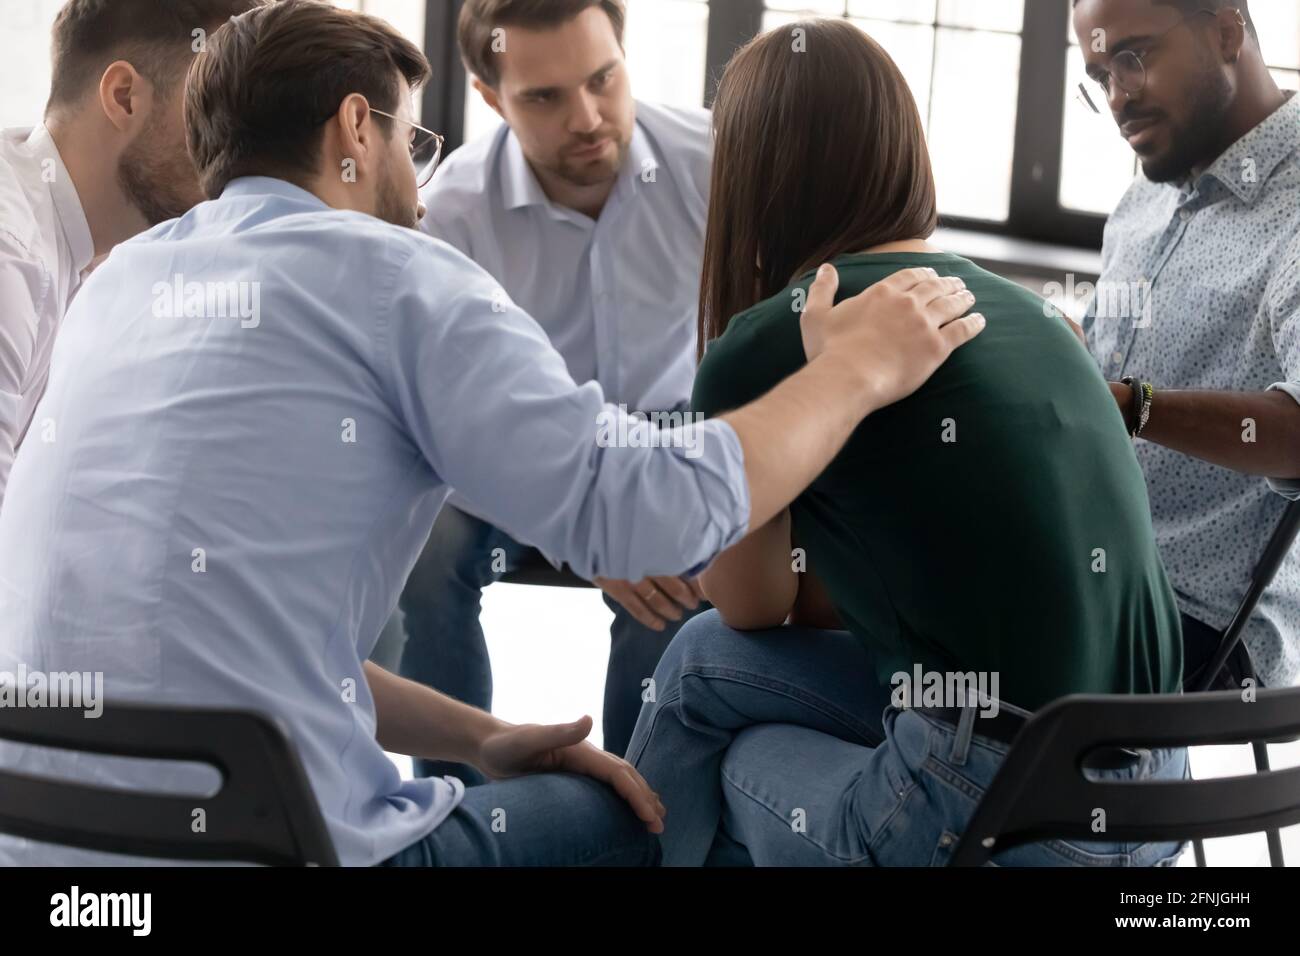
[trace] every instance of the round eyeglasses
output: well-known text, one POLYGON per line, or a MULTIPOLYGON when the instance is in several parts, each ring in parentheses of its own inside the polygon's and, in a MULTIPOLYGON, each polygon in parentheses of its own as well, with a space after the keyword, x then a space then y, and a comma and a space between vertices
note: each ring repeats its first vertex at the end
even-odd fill
MULTIPOLYGON (((1125 49, 1115 54, 1111 59, 1107 69, 1099 72, 1093 79, 1108 100, 1112 94, 1113 87, 1117 87, 1130 98, 1139 94, 1145 89, 1147 82, 1147 67, 1142 57, 1150 55, 1169 34, 1198 16, 1205 14, 1217 16, 1219 11, 1205 8, 1186 15, 1168 29, 1145 42, 1139 51, 1135 49, 1125 49)), ((1080 94, 1079 100, 1094 113, 1103 112, 1092 97, 1087 83, 1080 83, 1078 87, 1080 94)), ((1239 24, 1245 25, 1245 17, 1240 11, 1236 11, 1239 24)))
POLYGON ((371 112, 413 127, 410 145, 411 156, 417 173, 417 186, 422 189, 430 182, 440 161, 445 140, 443 136, 409 120, 404 119, 393 114, 371 107, 371 112))

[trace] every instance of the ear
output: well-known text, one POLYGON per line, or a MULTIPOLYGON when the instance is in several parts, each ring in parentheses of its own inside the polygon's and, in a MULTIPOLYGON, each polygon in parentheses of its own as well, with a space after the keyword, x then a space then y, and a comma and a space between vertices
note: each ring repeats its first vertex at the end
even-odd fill
POLYGON ((473 87, 479 94, 485 103, 500 116, 505 119, 500 103, 500 97, 498 91, 486 84, 477 77, 472 77, 472 83, 473 87))
POLYGON ((111 124, 120 131, 128 132, 139 126, 146 120, 153 105, 153 86, 127 61, 119 60, 110 64, 102 75, 98 90, 98 99, 100 107, 111 124))
POLYGON ((1247 38, 1247 29, 1245 15, 1239 10, 1225 9, 1218 12, 1217 21, 1220 51, 1226 63, 1238 63, 1247 38))
POLYGON ((368 159, 374 152, 380 132, 365 96, 354 93, 344 98, 335 115, 328 123, 322 159, 327 163, 334 163, 336 167, 325 171, 328 176, 337 173, 342 164, 350 160, 358 168, 365 166, 368 159), (334 156, 329 155, 329 144, 332 139, 335 145, 334 156))

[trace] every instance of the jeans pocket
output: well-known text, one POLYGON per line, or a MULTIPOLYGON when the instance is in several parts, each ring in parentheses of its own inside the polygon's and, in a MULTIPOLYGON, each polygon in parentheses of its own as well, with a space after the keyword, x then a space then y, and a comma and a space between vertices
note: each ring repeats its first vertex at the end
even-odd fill
MULTIPOLYGON (((1004 867, 1122 867, 1151 866, 1172 858, 1176 861, 1178 852, 1173 845, 1141 844, 1120 844, 1112 842, 1079 843, 1056 839, 1048 839, 997 850, 997 865, 1004 867)), ((931 865, 945 866, 956 847, 958 833, 964 831, 979 804, 983 799, 1001 758, 990 750, 968 761, 964 772, 932 754, 925 762, 924 769, 929 776, 945 785, 953 798, 948 802, 950 817, 933 853, 931 865)))
POLYGON ((926 858, 924 845, 933 840, 936 832, 936 817, 926 798, 925 789, 914 769, 922 764, 929 752, 930 741, 928 728, 919 722, 917 726, 905 726, 901 733, 895 733, 898 724, 886 719, 886 742, 873 750, 859 784, 855 807, 860 831, 869 848, 872 860, 878 865, 921 865, 926 858))

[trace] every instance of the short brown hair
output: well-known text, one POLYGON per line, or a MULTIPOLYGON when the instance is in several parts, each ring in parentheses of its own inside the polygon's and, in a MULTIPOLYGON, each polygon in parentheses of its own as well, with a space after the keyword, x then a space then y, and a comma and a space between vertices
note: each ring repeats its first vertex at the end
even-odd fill
POLYGON ((183 79, 195 54, 196 30, 211 31, 230 18, 245 12, 268 0, 70 0, 59 10, 52 29, 52 84, 46 112, 75 103, 99 80, 111 62, 126 60, 165 96, 183 79))
POLYGON ((458 22, 458 39, 461 56, 468 71, 489 87, 496 87, 501 79, 494 49, 494 31, 501 27, 517 26, 529 29, 542 29, 558 27, 572 20, 588 8, 598 6, 608 15, 618 41, 622 46, 626 19, 626 0, 465 0, 458 22))
POLYGON ((735 55, 724 72, 713 107, 715 146, 700 293, 699 348, 721 335, 732 317, 784 289, 804 273, 840 255, 895 241, 928 238, 938 222, 935 184, 922 121, 906 80, 890 56, 862 30, 844 20, 827 18, 794 23, 757 37, 735 55), (793 38, 802 37, 807 52, 796 52, 793 38))
POLYGON ((377 109, 395 112, 400 94, 399 73, 414 91, 427 81, 431 68, 421 50, 381 19, 345 10, 317 0, 283 0, 231 20, 209 40, 207 53, 196 63, 189 78, 185 111, 189 150, 205 193, 214 199, 231 180, 242 176, 265 175, 288 179, 313 172, 319 159, 324 125, 348 95, 360 93, 377 109))

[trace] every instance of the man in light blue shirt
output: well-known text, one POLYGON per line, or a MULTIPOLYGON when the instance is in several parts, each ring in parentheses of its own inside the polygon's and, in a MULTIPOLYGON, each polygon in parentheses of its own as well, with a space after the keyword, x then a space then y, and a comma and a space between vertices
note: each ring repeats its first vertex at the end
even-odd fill
MULTIPOLYGON (((455 246, 492 275, 506 295, 539 322, 577 383, 599 382, 608 402, 642 413, 683 411, 688 403, 696 360, 696 321, 711 160, 710 116, 705 110, 662 107, 634 101, 622 47, 622 0, 545 5, 511 0, 469 0, 460 13, 459 48, 478 92, 505 121, 496 131, 455 151, 421 195, 429 211, 420 225, 426 232, 455 246)), ((480 619, 481 589, 515 567, 532 550, 454 496, 440 515, 401 599, 406 638, 400 673, 485 710, 492 706, 492 668, 480 619)), ((700 610, 702 597, 693 581, 661 576, 634 582, 596 578, 614 615, 603 708, 603 744, 610 752, 623 755, 640 711, 645 683, 683 620, 700 610)), ((483 780, 472 768, 418 761, 420 775, 454 774, 469 783, 483 780)))
MULTIPOLYGON (((1100 288, 1084 324, 1088 343, 1139 441, 1136 450, 1147 477, 1158 545, 1183 612, 1185 683, 1194 688, 1251 581, 1251 573, 1285 507, 1285 499, 1300 496, 1300 97, 1280 91, 1265 64, 1245 1, 1207 0, 1166 3, 1142 0, 1123 5, 1077 0, 1074 16, 1096 95, 1107 97, 1118 126, 1142 161, 1143 170, 1106 225, 1100 288), (1106 36, 1104 51, 1090 38, 1106 36)), ((1223 677, 1233 687, 1254 669, 1265 684, 1285 687, 1300 678, 1300 552, 1291 552, 1248 623, 1241 648, 1223 677)))
MULTIPOLYGON (((834 275, 823 277, 803 319, 810 364, 761 400, 714 421, 671 433, 640 426, 637 445, 598 442, 598 422, 612 414, 597 383, 576 384, 541 329, 463 254, 420 233, 410 91, 429 75, 422 53, 382 21, 309 0, 286 0, 235 18, 210 37, 187 86, 188 144, 209 202, 120 246, 86 283, 68 315, 39 414, 57 424, 54 440, 25 443, 16 460, 0 522, 0 685, 20 674, 99 673, 107 700, 258 709, 282 721, 301 757, 340 859, 346 864, 652 862, 664 808, 625 761, 582 742, 592 723, 515 726, 365 662, 451 485, 496 522, 592 575, 692 574, 753 527, 768 522, 828 464, 864 415, 911 392, 982 325, 954 281, 913 272, 831 309, 834 275), (383 750, 469 763, 500 782, 466 791, 456 778, 402 780, 383 750)), ((191 794, 195 810, 216 787, 215 770, 4 745, 0 768, 103 784, 191 794)), ((0 838, 0 863, 53 863, 104 859, 22 839, 0 838)), ((194 821, 191 810, 157 822, 160 834, 185 835, 194 821)))

